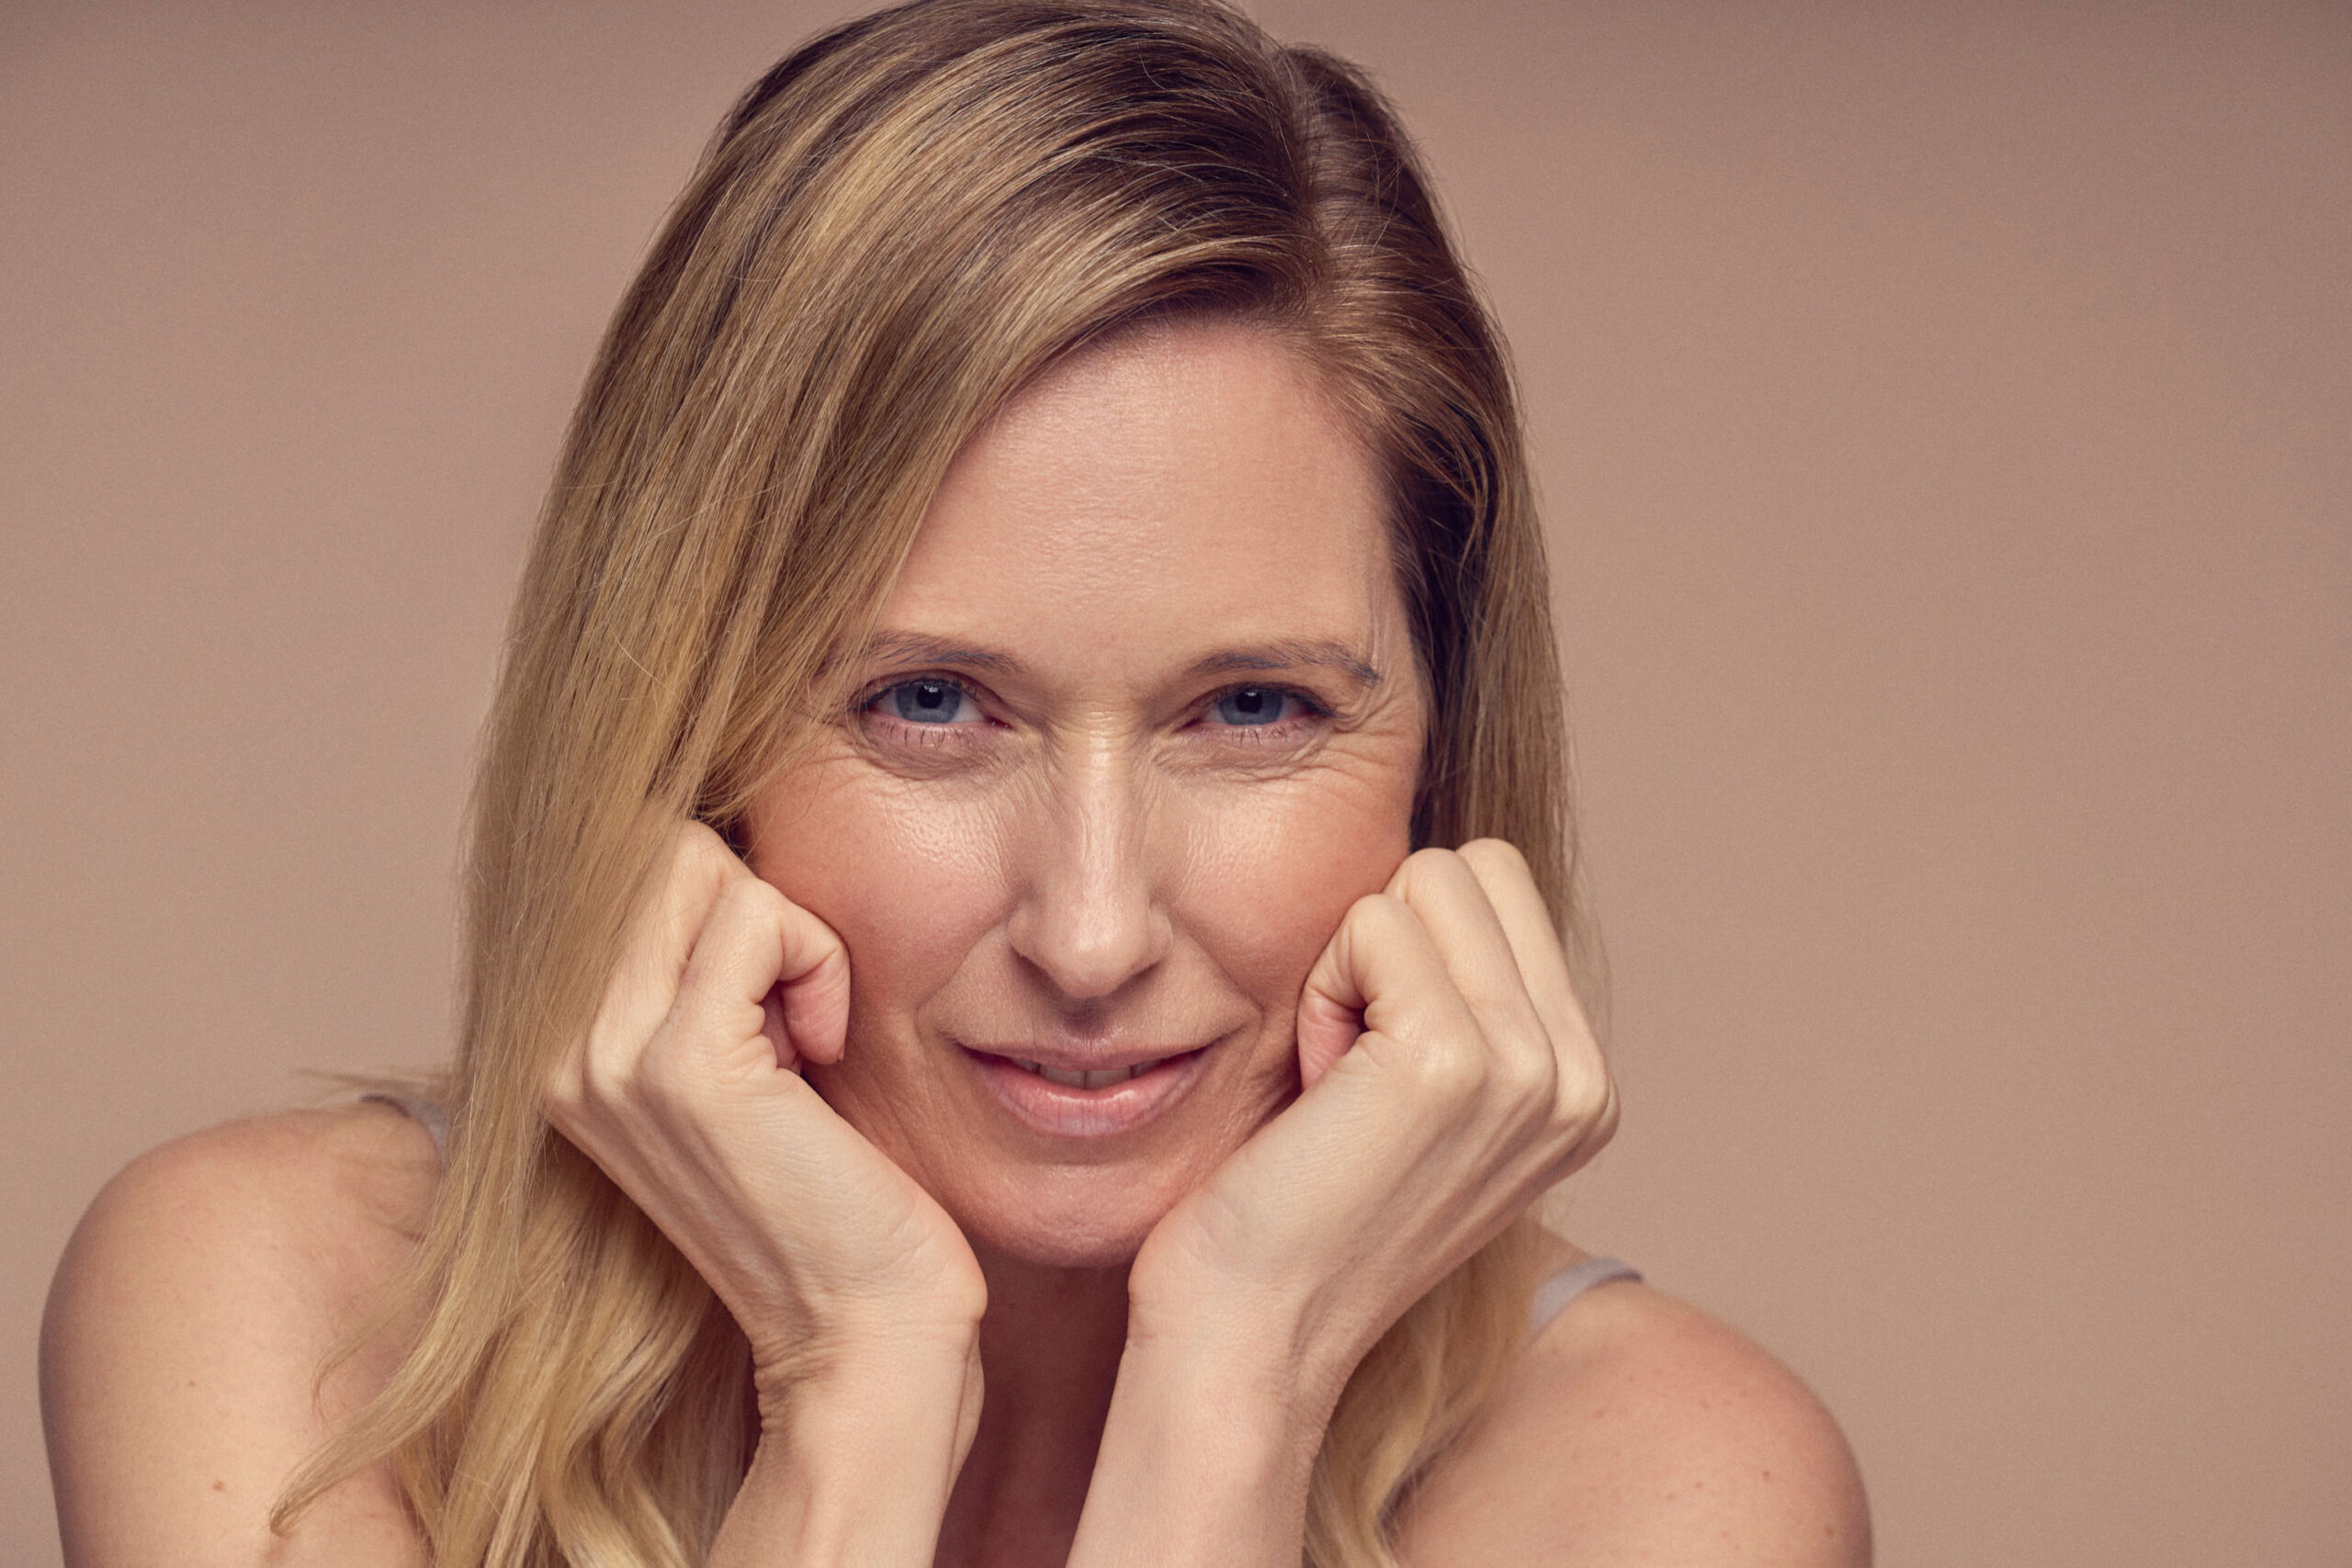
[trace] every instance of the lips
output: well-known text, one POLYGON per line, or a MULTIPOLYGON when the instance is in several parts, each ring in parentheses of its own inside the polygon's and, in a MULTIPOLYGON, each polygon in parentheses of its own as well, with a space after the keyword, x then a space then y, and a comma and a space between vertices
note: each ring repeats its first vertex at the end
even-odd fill
POLYGON ((1023 1060, 1012 1058, 1016 1066, 1045 1077, 1047 1081, 1067 1087, 1094 1089, 1113 1087, 1157 1066, 1157 1062, 1151 1061, 1100 1069, 1069 1069, 1035 1061, 1023 1060))
POLYGON ((1087 1066, 1079 1060, 1047 1061, 1023 1055, 1018 1046, 987 1050, 967 1046, 962 1051, 1000 1102, 1018 1119, 1039 1132, 1064 1137, 1106 1137, 1138 1128, 1159 1116, 1197 1080, 1207 1053, 1204 1048, 1087 1066))

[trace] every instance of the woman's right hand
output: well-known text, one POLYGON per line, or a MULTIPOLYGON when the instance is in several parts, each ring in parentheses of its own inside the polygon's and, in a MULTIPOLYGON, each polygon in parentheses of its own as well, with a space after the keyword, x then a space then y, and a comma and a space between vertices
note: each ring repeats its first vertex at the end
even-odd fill
POLYGON ((903 1382, 912 1369, 954 1368, 957 1460, 968 1445, 978 1409, 977 1326, 986 1294, 977 1260, 956 1224, 923 1190, 831 1110, 798 1075, 801 1061, 835 1062, 844 1049, 850 995, 848 955, 836 933, 753 874, 707 826, 684 823, 629 926, 594 1024, 552 1073, 544 1101, 550 1122, 588 1155, 657 1224, 721 1299, 751 1342, 763 1421, 774 1430, 788 1392, 814 1381, 903 1382))

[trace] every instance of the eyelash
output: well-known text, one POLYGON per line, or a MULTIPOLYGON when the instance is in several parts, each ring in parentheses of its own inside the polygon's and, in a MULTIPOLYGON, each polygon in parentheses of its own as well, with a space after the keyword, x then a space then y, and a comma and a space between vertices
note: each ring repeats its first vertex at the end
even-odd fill
POLYGON ((870 724, 881 724, 893 732, 894 743, 936 749, 976 743, 970 731, 992 727, 976 692, 967 683, 944 673, 921 672, 893 677, 864 693, 852 703, 852 715, 870 724), (935 683, 952 688, 981 713, 981 724, 917 724, 882 711, 883 701, 903 687, 923 683, 935 683))
POLYGON ((1244 682, 1216 690, 1203 700, 1202 713, 1212 713, 1225 698, 1244 691, 1260 691, 1297 704, 1301 713, 1263 725, 1216 725, 1208 727, 1223 731, 1227 742, 1262 746, 1294 741, 1299 728, 1330 717, 1330 708, 1304 691, 1289 686, 1259 682, 1244 682))
MULTIPOLYGON (((871 723, 877 721, 897 733, 898 743, 934 748, 977 744, 978 739, 968 731, 1000 727, 988 718, 978 694, 968 683, 944 672, 920 672, 896 676, 862 693, 852 704, 852 715, 871 723), (917 724, 883 712, 881 703, 894 692, 907 685, 933 682, 953 688, 982 712, 982 724, 917 724)), ((1261 691, 1296 703, 1301 713, 1264 725, 1208 725, 1204 728, 1225 731, 1225 740, 1238 744, 1261 745, 1293 741, 1301 727, 1331 717, 1330 706, 1297 687, 1263 682, 1238 682, 1207 694, 1198 704, 1196 718, 1212 713, 1223 699, 1245 691, 1261 691)))

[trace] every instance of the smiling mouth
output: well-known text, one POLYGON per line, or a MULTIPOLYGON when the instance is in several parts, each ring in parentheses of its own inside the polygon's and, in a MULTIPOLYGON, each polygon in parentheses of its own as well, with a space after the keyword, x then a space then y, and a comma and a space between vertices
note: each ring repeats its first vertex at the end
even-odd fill
POLYGON ((1067 1087, 1091 1089, 1106 1089, 1126 1081, 1159 1066, 1161 1058, 1097 1070, 1069 1069, 1016 1057, 1007 1057, 1013 1065, 1054 1083, 1067 1087))
POLYGON ((1064 1088, 1096 1090, 1111 1089, 1162 1068, 1184 1066, 1206 1047, 1168 1051, 1156 1055, 1090 1066, 1067 1058, 1057 1061, 1023 1057, 1015 1050, 987 1050, 978 1047, 966 1047, 976 1055, 998 1060, 1064 1088))
POLYGON ((1091 1138, 1134 1130, 1159 1116, 1196 1081, 1209 1049, 1205 1046, 1098 1066, 1080 1065, 1082 1060, 1046 1061, 1018 1055, 1018 1048, 989 1050, 966 1045, 963 1052, 1000 1104, 1035 1130, 1060 1136, 1091 1138))

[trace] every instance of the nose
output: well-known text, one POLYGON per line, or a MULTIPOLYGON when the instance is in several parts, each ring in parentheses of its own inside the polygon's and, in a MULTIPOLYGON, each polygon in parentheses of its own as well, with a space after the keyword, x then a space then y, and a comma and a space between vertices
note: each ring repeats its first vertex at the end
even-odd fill
POLYGON ((1172 938, 1152 857, 1148 807, 1136 772, 1109 746, 1065 766, 1036 806, 1023 856, 1029 870, 1008 926, 1012 949, 1068 998, 1090 1000, 1108 998, 1165 958, 1172 938))

